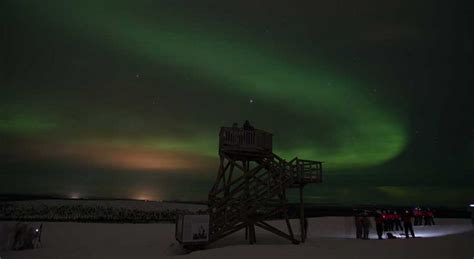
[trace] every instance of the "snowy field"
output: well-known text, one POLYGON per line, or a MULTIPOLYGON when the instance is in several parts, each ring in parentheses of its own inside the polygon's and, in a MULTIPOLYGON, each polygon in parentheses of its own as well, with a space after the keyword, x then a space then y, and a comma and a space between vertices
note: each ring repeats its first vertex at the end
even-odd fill
POLYGON ((64 206, 72 206, 99 207, 122 208, 143 210, 146 211, 169 209, 184 209, 195 210, 204 209, 208 208, 204 205, 185 203, 164 202, 154 201, 130 200, 101 200, 71 199, 50 199, 46 200, 30 200, 20 201, 4 202, 7 203, 12 203, 24 208, 37 208, 47 206, 45 207, 64 206))
MULTIPOLYGON (((436 219, 437 226, 425 226, 415 227, 415 234, 421 237, 416 239, 375 240, 375 231, 372 227, 370 237, 374 240, 354 240, 355 230, 352 217, 323 217, 309 219, 309 230, 307 243, 297 245, 292 245, 286 240, 257 228, 257 244, 249 245, 244 239, 244 232, 240 231, 210 245, 207 249, 186 254, 174 239, 174 224, 166 223, 144 224, 69 223, 65 222, 45 222, 43 227, 42 248, 32 250, 14 251, 0 251, 0 259, 29 258, 162 258, 166 257, 185 258, 398 258, 427 258, 431 259, 442 258, 474 258, 474 232, 469 219, 436 219)), ((273 221, 271 224, 282 229, 284 225, 282 221, 273 221)), ((15 222, 0 222, 3 229, 15 222)), ((293 221, 294 229, 298 233, 298 221, 293 221)))
POLYGON ((131 200, 53 200, 4 201, 0 203, 0 220, 44 221, 64 221, 87 222, 98 222, 135 223, 148 223, 168 221, 175 221, 177 213, 186 213, 204 211, 208 208, 204 205, 180 203, 131 200))

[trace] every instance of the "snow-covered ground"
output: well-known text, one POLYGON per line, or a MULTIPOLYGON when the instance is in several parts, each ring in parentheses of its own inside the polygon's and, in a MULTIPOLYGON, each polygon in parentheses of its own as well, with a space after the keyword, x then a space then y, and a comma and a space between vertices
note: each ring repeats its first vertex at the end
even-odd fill
POLYGON ((147 211, 169 209, 183 209, 194 210, 204 209, 208 208, 204 205, 184 203, 165 202, 155 201, 131 200, 97 200, 75 199, 50 199, 48 200, 32 200, 18 201, 8 202, 19 206, 25 208, 37 208, 47 206, 47 207, 60 206, 70 206, 101 207, 120 208, 135 209, 147 211))
POLYGON ((131 200, 57 200, 6 201, 0 202, 0 220, 45 221, 65 221, 88 222, 99 222, 144 223, 168 221, 174 221, 178 212, 187 214, 200 211, 204 212, 207 208, 205 205, 180 203, 131 200))
MULTIPOLYGON (((309 228, 308 239, 306 243, 298 245, 291 244, 286 240, 265 231, 257 228, 257 244, 249 245, 244 239, 244 232, 240 231, 214 243, 206 249, 186 254, 174 239, 174 224, 165 223, 151 224, 120 224, 44 222, 42 248, 32 250, 16 251, 0 251, 0 259, 29 258, 161 258, 166 257, 191 258, 398 258, 427 258, 431 259, 442 258, 474 258, 474 231, 469 219, 436 219, 437 226, 415 227, 415 234, 422 238, 387 240, 375 240, 375 230, 371 229, 371 240, 354 240, 355 230, 352 217, 323 217, 309 219, 309 228)), ((284 225, 282 221, 275 221, 270 224, 283 229, 284 225)), ((295 231, 298 232, 298 221, 292 221, 295 231)), ((15 222, 0 222, 4 226, 15 222)))

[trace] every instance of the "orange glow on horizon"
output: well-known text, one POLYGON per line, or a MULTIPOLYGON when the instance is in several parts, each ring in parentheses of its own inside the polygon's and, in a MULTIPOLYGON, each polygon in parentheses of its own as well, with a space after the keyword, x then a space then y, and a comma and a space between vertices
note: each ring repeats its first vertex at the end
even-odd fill
POLYGON ((155 171, 197 170, 210 169, 213 164, 213 160, 208 157, 189 153, 163 150, 159 150, 136 147, 120 147, 78 144, 48 144, 50 143, 28 148, 30 154, 33 159, 59 159, 76 164, 87 166, 94 166, 126 170, 155 171))

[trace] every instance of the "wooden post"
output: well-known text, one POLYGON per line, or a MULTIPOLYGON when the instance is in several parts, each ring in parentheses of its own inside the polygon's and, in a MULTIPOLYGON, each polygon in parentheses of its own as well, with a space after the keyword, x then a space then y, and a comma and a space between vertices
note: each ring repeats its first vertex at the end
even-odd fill
POLYGON ((249 229, 248 224, 245 228, 245 240, 248 240, 249 233, 249 229))
POLYGON ((285 208, 283 215, 285 219, 289 234, 290 235, 292 239, 294 239, 294 235, 292 229, 289 219, 288 214, 287 200, 286 196, 286 192, 284 189, 283 194, 283 199, 280 200, 283 200, 285 203, 283 205, 285 208))
POLYGON ((286 233, 274 227, 263 221, 259 221, 259 222, 254 223, 261 228, 273 233, 287 239, 291 240, 293 244, 299 244, 299 241, 295 239, 286 233))
POLYGON ((254 224, 250 224, 249 226, 249 230, 250 238, 249 236, 250 244, 255 244, 256 242, 255 226, 254 224))
POLYGON ((304 186, 302 185, 300 185, 300 222, 300 226, 301 242, 305 243, 305 236, 306 236, 304 224, 304 205, 303 194, 303 190, 304 186))

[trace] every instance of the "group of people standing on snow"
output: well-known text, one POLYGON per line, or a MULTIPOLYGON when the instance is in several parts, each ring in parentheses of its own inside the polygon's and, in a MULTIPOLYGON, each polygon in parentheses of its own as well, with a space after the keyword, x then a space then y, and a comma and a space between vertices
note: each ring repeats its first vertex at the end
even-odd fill
POLYGON ((378 239, 383 239, 383 232, 387 232, 387 236, 390 240, 396 238, 391 231, 405 231, 405 237, 408 238, 410 233, 412 237, 416 237, 415 236, 412 223, 412 213, 407 210, 405 212, 400 214, 395 211, 391 212, 392 211, 377 211, 376 216, 375 214, 376 227, 378 239))
POLYGON ((424 210, 418 207, 417 207, 413 210, 414 220, 414 224, 415 226, 422 225, 435 225, 434 219, 434 215, 432 211, 428 208, 429 209, 424 210))
POLYGON ((368 211, 364 211, 366 212, 356 214, 355 218, 356 232, 356 238, 359 239, 369 239, 369 230, 371 227, 371 223, 369 217, 368 211))
MULTIPOLYGON (((413 228, 412 218, 415 218, 414 225, 422 225, 424 219, 424 225, 434 225, 434 215, 432 211, 428 209, 426 210, 421 210, 420 208, 416 208, 412 211, 406 210, 404 213, 398 213, 397 211, 385 210, 382 211, 378 210, 372 214, 374 218, 378 239, 383 239, 383 233, 386 232, 388 239, 396 239, 392 232, 395 231, 404 231, 407 239, 410 235, 415 238, 415 234, 413 228)), ((364 211, 355 214, 356 238, 359 239, 369 239, 369 230, 371 226, 368 212, 364 211)))

